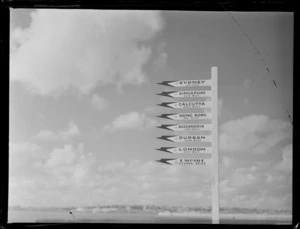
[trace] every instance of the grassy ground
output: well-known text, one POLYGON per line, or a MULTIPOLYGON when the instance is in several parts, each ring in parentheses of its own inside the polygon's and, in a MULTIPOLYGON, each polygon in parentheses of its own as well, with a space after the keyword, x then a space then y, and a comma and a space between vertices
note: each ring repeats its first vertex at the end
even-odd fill
MULTIPOLYGON (((181 223, 186 224, 211 224, 211 213, 175 213, 165 212, 157 214, 158 213, 144 212, 136 212, 132 213, 128 212, 110 212, 106 213, 100 212, 96 213, 86 212, 74 212, 71 214, 67 211, 50 211, 46 212, 42 211, 29 211, 11 210, 9 213, 9 223, 18 222, 66 222, 102 223, 172 223, 177 224, 181 223)), ((276 214, 243 214, 221 213, 220 216, 220 223, 223 224, 292 224, 292 215, 276 214)))

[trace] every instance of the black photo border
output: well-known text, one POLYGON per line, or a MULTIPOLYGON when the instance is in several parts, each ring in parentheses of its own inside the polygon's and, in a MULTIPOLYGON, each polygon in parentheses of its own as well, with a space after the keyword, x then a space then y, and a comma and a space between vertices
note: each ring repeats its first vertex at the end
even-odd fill
POLYGON ((155 0, 151 1, 133 0, 105 0, 101 1, 81 0, 1 0, 0 5, 0 51, 1 93, 2 106, 7 109, 1 109, 2 149, 0 155, 0 229, 13 228, 30 228, 28 227, 57 228, 151 228, 159 226, 166 228, 247 228, 255 227, 274 228, 300 228, 299 196, 300 192, 299 188, 300 184, 298 163, 299 161, 299 144, 297 141, 298 134, 296 130, 298 125, 297 118, 300 115, 296 105, 300 103, 300 94, 297 88, 299 82, 296 76, 299 71, 296 65, 296 60, 298 59, 297 30, 298 8, 297 10, 296 1, 280 0, 242 0, 238 1, 214 0, 155 0), (139 224, 113 223, 115 224, 99 223, 7 223, 8 216, 9 170, 9 152, 8 148, 9 136, 9 56, 10 8, 43 8, 66 9, 117 9, 140 10, 197 11, 228 11, 255 12, 292 12, 294 15, 294 39, 293 94, 293 199, 293 204, 292 208, 293 216, 292 225, 266 225, 222 224, 187 224, 139 224))

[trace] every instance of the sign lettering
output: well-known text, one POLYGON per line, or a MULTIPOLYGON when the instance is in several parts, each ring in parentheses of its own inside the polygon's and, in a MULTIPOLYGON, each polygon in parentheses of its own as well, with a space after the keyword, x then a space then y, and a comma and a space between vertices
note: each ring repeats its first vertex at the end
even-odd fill
POLYGON ((159 117, 174 120, 193 120, 208 119, 212 117, 212 114, 210 113, 178 113, 176 114, 163 114, 160 116, 156 116, 159 117))
POLYGON ((180 131, 195 131, 210 130, 212 129, 212 125, 210 124, 180 124, 176 125, 164 125, 158 126, 158 128, 167 129, 165 130, 180 131))
POLYGON ((160 137, 157 138, 160 139, 175 142, 211 142, 212 138, 211 139, 211 135, 178 135, 168 136, 164 135, 160 137))
POLYGON ((170 153, 179 154, 188 154, 207 153, 211 154, 212 150, 211 147, 190 147, 186 146, 188 147, 161 147, 160 149, 156 149, 158 150, 170 153))
POLYGON ((185 87, 202 86, 211 86, 211 80, 180 80, 178 81, 164 81, 158 84, 167 86, 176 87, 185 87))
POLYGON ((175 159, 175 158, 166 159, 162 158, 162 159, 156 161, 163 163, 173 165, 211 165, 211 159, 201 158, 179 158, 175 159))
POLYGON ((179 109, 194 108, 211 108, 211 102, 203 101, 193 101, 189 102, 165 102, 157 105, 167 107, 175 109, 179 109))
POLYGON ((179 91, 163 92, 157 95, 165 96, 175 98, 186 98, 203 97, 210 97, 212 94, 210 90, 199 90, 197 91, 179 91))

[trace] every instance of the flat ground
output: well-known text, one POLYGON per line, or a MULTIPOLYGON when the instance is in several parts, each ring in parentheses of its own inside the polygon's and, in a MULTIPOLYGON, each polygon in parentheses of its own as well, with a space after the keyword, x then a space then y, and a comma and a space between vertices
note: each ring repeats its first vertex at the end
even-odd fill
MULTIPOLYGON (((24 211, 20 210, 10 210, 8 220, 9 223, 20 222, 38 222, 59 223, 64 222, 68 223, 72 222, 77 223, 157 223, 164 224, 162 223, 177 224, 211 224, 211 213, 183 214, 160 213, 160 214, 148 212, 110 212, 106 213, 100 212, 95 213, 87 212, 75 212, 71 215, 68 211, 34 211, 28 210, 24 211)), ((250 214, 238 214, 220 213, 220 224, 292 224, 292 215, 250 214)))

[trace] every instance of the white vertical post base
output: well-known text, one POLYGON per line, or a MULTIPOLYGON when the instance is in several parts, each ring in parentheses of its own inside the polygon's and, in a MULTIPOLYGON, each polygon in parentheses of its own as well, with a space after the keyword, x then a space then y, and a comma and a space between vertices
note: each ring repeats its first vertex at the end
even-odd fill
POLYGON ((214 218, 212 220, 212 224, 219 224, 219 215, 211 217, 214 218))

